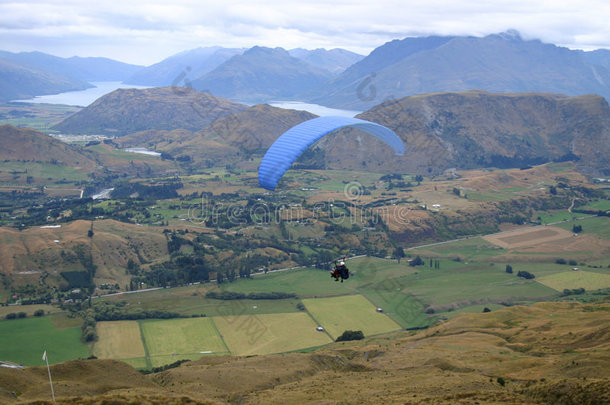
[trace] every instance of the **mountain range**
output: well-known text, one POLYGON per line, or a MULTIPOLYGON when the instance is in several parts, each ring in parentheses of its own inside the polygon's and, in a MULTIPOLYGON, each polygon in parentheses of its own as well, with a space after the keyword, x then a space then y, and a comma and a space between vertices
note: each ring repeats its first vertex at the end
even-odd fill
POLYGON ((307 101, 331 107, 363 111, 390 99, 435 92, 479 90, 502 93, 537 92, 557 93, 571 96, 594 94, 610 99, 610 50, 582 51, 569 49, 535 40, 524 40, 515 30, 483 37, 457 36, 431 36, 394 40, 380 46, 364 57, 342 49, 314 50, 255 47, 248 49, 215 47, 199 48, 177 54, 149 67, 134 66, 102 58, 61 58, 36 52, 18 53, 0 52, 0 100, 85 88, 89 81, 123 81, 127 83, 152 86, 183 86, 208 91, 217 96, 252 103, 285 100, 307 101))
POLYGON ((332 107, 363 110, 380 104, 384 101, 418 94, 451 91, 463 91, 477 89, 493 92, 513 93, 518 92, 549 92, 571 95, 598 94, 610 100, 610 50, 599 50, 595 52, 576 51, 535 40, 523 40, 516 31, 482 37, 438 37, 408 38, 389 42, 377 48, 366 57, 349 68, 326 84, 322 93, 310 101, 332 107))
POLYGON ((39 52, 26 52, 16 53, 0 51, 0 101, 4 101, 41 95, 86 89, 94 86, 89 81, 122 81, 143 67, 116 61, 108 58, 92 57, 77 57, 63 58, 39 52))

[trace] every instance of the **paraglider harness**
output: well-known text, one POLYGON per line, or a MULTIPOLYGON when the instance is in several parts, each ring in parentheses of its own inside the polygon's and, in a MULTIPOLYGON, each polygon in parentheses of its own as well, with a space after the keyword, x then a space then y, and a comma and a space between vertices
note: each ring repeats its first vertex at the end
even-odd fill
POLYGON ((334 263, 334 268, 331 272, 331 276, 336 280, 334 281, 339 281, 340 278, 342 283, 344 280, 349 278, 349 271, 345 264, 345 258, 338 262, 336 259, 334 263))

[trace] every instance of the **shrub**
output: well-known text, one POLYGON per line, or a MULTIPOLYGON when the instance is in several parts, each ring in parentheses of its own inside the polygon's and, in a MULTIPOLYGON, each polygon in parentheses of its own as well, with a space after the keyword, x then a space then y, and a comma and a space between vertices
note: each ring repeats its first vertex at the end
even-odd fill
POLYGON ((6 313, 5 319, 9 320, 11 319, 15 319, 17 318, 17 314, 15 313, 8 313, 7 315, 6 313))
POLYGON ((364 335, 362 331, 353 331, 347 330, 343 332, 344 333, 335 340, 338 342, 343 341, 360 340, 364 338, 364 335))
POLYGON ((44 311, 43 309, 39 309, 34 312, 34 316, 39 317, 44 316, 44 311))

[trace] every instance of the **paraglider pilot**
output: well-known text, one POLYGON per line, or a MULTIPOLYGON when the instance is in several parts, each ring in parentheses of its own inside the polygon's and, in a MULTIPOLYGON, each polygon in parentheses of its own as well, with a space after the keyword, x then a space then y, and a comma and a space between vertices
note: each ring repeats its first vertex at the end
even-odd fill
POLYGON ((349 278, 349 271, 345 264, 343 260, 338 263, 335 260, 335 267, 331 273, 331 277, 332 277, 336 280, 334 281, 339 281, 340 278, 342 283, 344 280, 349 278))

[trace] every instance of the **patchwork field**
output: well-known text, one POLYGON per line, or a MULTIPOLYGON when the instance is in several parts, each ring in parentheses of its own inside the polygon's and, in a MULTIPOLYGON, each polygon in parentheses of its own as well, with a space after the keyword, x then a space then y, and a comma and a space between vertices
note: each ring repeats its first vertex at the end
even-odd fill
POLYGON ((119 359, 144 358, 146 354, 144 346, 142 343, 139 323, 136 321, 106 321, 97 323, 96 328, 98 335, 98 341, 94 346, 93 354, 97 357, 103 359, 119 359))
POLYGON ((317 324, 304 312, 297 313, 277 314, 246 315, 227 317, 217 317, 213 320, 232 355, 268 354, 295 350, 323 345, 332 342, 327 334, 316 330, 317 324))
POLYGON ((316 321, 335 339, 347 330, 361 330, 367 336, 384 333, 401 329, 399 325, 383 313, 378 313, 374 305, 361 295, 350 295, 338 297, 313 299, 305 299, 303 302, 307 310, 316 321))
POLYGON ((183 359, 199 359, 203 354, 210 353, 218 354, 227 353, 227 349, 217 331, 212 320, 208 318, 181 318, 165 320, 146 320, 140 321, 140 326, 151 364, 155 367, 183 359))
POLYGON ((49 316, 41 317, 0 321, 0 360, 8 361, 29 366, 39 366, 45 364, 41 357, 45 349, 50 362, 55 363, 78 358, 87 358, 89 354, 88 347, 80 342, 81 327, 63 328, 56 328, 49 316))
POLYGON ((583 288, 586 290, 595 290, 607 288, 610 288, 610 274, 603 274, 578 270, 580 271, 568 271, 545 276, 538 278, 537 281, 542 284, 559 291, 563 291, 565 289, 572 289, 583 288))

